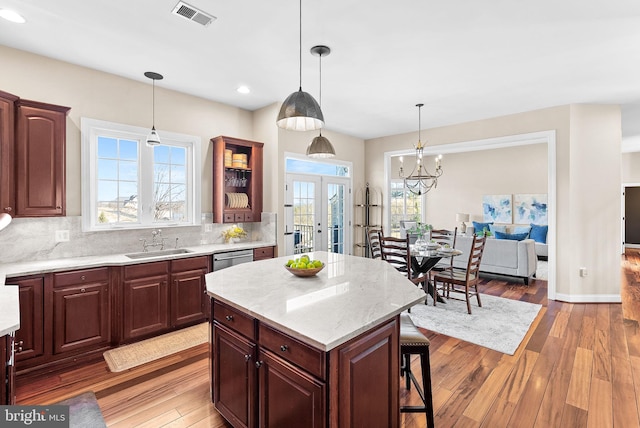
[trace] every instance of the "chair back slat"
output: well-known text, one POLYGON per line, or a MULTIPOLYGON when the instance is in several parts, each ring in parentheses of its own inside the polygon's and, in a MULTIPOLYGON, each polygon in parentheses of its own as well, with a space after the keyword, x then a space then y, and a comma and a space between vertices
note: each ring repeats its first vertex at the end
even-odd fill
POLYGON ((374 259, 382 259, 382 254, 380 244, 380 238, 383 234, 381 228, 373 228, 368 230, 367 236, 370 253, 370 257, 374 259))
MULTIPOLYGON (((456 249, 457 226, 454 230, 440 229, 432 229, 430 232, 430 239, 435 242, 442 246, 449 245, 450 247, 456 249)), ((453 257, 449 257, 447 262, 443 262, 439 265, 449 265, 449 267, 453 268, 453 257)))
POLYGON ((478 236, 474 235, 474 236, 470 250, 469 259, 467 269, 467 279, 471 277, 478 277, 483 253, 486 241, 486 236, 478 236))
POLYGON ((399 271, 408 275, 409 279, 411 279, 410 258, 410 250, 409 237, 403 238, 379 236, 382 259, 394 266, 399 271))

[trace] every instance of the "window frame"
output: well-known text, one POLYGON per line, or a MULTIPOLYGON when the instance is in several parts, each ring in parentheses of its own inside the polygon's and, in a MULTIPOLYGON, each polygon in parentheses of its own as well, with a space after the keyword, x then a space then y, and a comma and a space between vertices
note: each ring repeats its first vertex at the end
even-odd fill
POLYGON ((400 232, 395 230, 393 227, 393 217, 398 217, 392 213, 393 207, 393 199, 392 192, 401 190, 403 194, 402 201, 402 216, 401 220, 414 220, 422 223, 426 217, 426 194, 419 195, 420 201, 419 214, 417 219, 408 217, 407 210, 407 204, 409 199, 411 199, 410 190, 406 187, 403 179, 397 179, 393 178, 389 180, 388 187, 390 192, 389 197, 389 208, 388 213, 389 217, 389 232, 390 236, 400 237, 400 232), (394 184, 401 184, 397 187, 394 187, 394 184))
POLYGON ((182 147, 186 148, 186 179, 187 191, 185 204, 188 220, 183 222, 155 221, 153 217, 154 161, 153 147, 145 143, 149 129, 135 126, 82 117, 81 122, 81 167, 82 223, 83 231, 106 231, 111 230, 157 228, 196 226, 201 224, 201 164, 200 160, 201 150, 201 137, 164 131, 158 131, 162 137, 163 145, 182 147), (97 222, 97 166, 98 162, 97 149, 99 136, 138 141, 138 200, 141 207, 138 221, 127 223, 110 223, 102 224, 97 222))

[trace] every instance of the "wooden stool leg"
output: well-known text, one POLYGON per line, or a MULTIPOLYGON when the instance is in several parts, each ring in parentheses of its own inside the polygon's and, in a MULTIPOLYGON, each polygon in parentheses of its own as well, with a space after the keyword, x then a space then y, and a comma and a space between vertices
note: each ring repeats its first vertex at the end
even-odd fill
POLYGON ((434 413, 432 397, 432 391, 430 367, 430 358, 428 348, 426 351, 420 354, 424 395, 425 411, 427 423, 427 428, 434 428, 435 425, 434 420, 434 413))

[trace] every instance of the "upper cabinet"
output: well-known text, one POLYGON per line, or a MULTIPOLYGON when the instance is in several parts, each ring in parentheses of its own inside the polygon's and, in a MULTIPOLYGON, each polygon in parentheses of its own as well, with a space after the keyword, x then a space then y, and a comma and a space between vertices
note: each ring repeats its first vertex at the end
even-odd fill
POLYGON ((0 212, 15 216, 15 191, 13 187, 15 182, 14 177, 15 120, 15 104, 19 97, 0 91, 0 212))
POLYGON ((261 221, 261 217, 263 198, 263 143, 223 136, 219 136, 211 139, 213 146, 213 222, 220 223, 256 222, 261 221))
POLYGON ((70 108, 21 99, 16 102, 17 110, 16 146, 15 151, 16 158, 15 167, 16 190, 15 199, 16 206, 15 215, 29 217, 52 216, 62 216, 66 215, 65 204, 65 167, 66 115, 70 108))

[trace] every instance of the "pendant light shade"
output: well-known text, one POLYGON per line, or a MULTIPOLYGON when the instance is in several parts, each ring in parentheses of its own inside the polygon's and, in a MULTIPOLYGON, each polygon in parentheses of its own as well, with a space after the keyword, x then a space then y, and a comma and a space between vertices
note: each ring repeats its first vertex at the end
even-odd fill
POLYGON ((332 145, 328 139, 322 136, 321 132, 320 135, 314 138, 308 146, 306 151, 306 155, 313 158, 330 158, 335 156, 335 151, 332 145))
POLYGON ((289 95, 281 106, 276 123, 278 127, 289 130, 300 131, 307 131, 319 129, 324 125, 324 118, 320 106, 316 101, 309 93, 302 91, 302 0, 299 3, 299 90, 289 95))
POLYGON ((164 79, 162 75, 154 72, 145 72, 144 74, 147 78, 151 79, 153 83, 152 98, 152 128, 146 139, 146 145, 153 146, 161 144, 160 138, 155 128, 155 81, 164 79))
MULTIPOLYGON (((335 156, 335 149, 327 138, 323 137, 320 129, 319 136, 314 138, 307 148, 306 155, 313 158, 329 158, 335 156)), ((320 104, 322 101, 322 55, 328 55, 331 51, 328 46, 318 45, 311 48, 311 53, 315 55, 319 56, 319 94, 320 104)))

